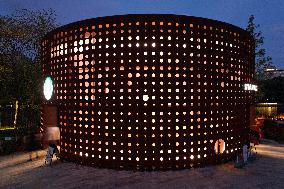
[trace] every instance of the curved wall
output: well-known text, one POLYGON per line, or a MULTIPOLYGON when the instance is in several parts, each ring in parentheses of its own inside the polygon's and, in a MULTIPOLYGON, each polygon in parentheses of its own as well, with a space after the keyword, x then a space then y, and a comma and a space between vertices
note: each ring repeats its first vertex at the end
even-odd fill
POLYGON ((221 162, 234 158, 246 141, 246 131, 249 125, 250 107, 253 100, 253 92, 244 90, 244 83, 253 83, 254 66, 253 45, 252 40, 247 32, 235 26, 221 22, 197 17, 170 15, 126 15, 97 18, 81 21, 61 27, 48 34, 42 43, 43 76, 51 76, 54 81, 54 92, 52 98, 43 104, 55 104, 58 109, 58 122, 61 134, 60 142, 61 154, 67 159, 84 164, 97 166, 138 169, 167 169, 200 166, 221 162))

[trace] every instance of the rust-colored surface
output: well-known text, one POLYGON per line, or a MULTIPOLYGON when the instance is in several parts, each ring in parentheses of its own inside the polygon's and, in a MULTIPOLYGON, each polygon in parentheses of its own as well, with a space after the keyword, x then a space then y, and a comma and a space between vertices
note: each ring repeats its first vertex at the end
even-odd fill
POLYGON ((52 99, 43 103, 56 105, 58 109, 58 120, 61 135, 60 144, 61 154, 67 159, 84 164, 102 167, 141 169, 163 169, 186 168, 222 162, 234 158, 245 142, 246 134, 250 120, 250 106, 253 101, 253 92, 243 90, 243 83, 253 83, 254 66, 253 45, 252 40, 247 32, 237 27, 221 22, 197 17, 170 15, 124 15, 90 19, 63 26, 48 34, 43 41, 42 48, 43 72, 45 76, 50 75, 54 80, 54 93, 52 99), (216 147, 217 154, 214 149, 216 142, 220 139, 226 143, 216 147))
POLYGON ((42 111, 43 115, 42 113, 43 126, 44 125, 47 127, 56 127, 57 125, 57 110, 56 106, 51 106, 45 105, 46 106, 43 106, 42 111))
POLYGON ((50 143, 52 143, 59 140, 59 135, 58 122, 57 117, 58 119, 57 112, 57 107, 54 105, 43 105, 41 111, 42 132, 43 136, 42 140, 43 146, 47 146, 50 143))

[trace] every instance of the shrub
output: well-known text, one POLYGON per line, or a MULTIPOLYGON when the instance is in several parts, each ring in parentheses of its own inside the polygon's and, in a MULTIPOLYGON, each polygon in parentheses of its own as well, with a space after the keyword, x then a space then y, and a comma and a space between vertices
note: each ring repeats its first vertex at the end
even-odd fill
POLYGON ((284 127, 280 125, 276 124, 278 123, 274 121, 269 119, 267 119, 264 121, 263 128, 264 138, 271 139, 280 142, 284 142, 284 127))
POLYGON ((18 146, 16 142, 17 141, 3 141, 1 147, 1 149, 0 154, 4 154, 5 155, 10 154, 16 151, 17 150, 17 146, 18 146))

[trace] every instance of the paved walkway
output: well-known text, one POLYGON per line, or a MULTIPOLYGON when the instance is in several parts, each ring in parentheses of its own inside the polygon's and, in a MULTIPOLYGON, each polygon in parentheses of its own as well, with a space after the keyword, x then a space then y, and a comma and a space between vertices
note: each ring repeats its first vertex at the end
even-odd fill
POLYGON ((17 153, 12 155, 0 157, 0 189, 16 188, 35 189, 74 189, 78 188, 87 189, 91 188, 96 189, 102 188, 109 189, 119 188, 152 189, 156 188, 165 189, 206 188, 228 188, 232 189, 237 188, 243 189, 248 188, 275 188, 280 189, 284 187, 284 145, 280 145, 275 143, 267 142, 258 146, 257 150, 260 155, 256 161, 248 165, 243 169, 235 169, 232 163, 195 169, 175 171, 157 172, 143 172, 121 171, 106 169, 100 169, 78 165, 71 163, 54 162, 54 166, 44 166, 44 159, 45 151, 39 151, 40 158, 36 159, 31 162, 26 162, 29 158, 29 153, 17 153))

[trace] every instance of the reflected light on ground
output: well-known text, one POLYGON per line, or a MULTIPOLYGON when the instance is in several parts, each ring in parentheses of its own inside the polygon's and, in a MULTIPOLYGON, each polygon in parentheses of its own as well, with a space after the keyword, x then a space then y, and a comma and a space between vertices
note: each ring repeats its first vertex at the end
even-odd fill
POLYGON ((260 144, 262 145, 257 145, 256 148, 257 148, 257 152, 261 155, 265 155, 265 156, 273 158, 284 159, 284 150, 283 146, 276 146, 276 144, 264 144, 266 145, 260 144))

